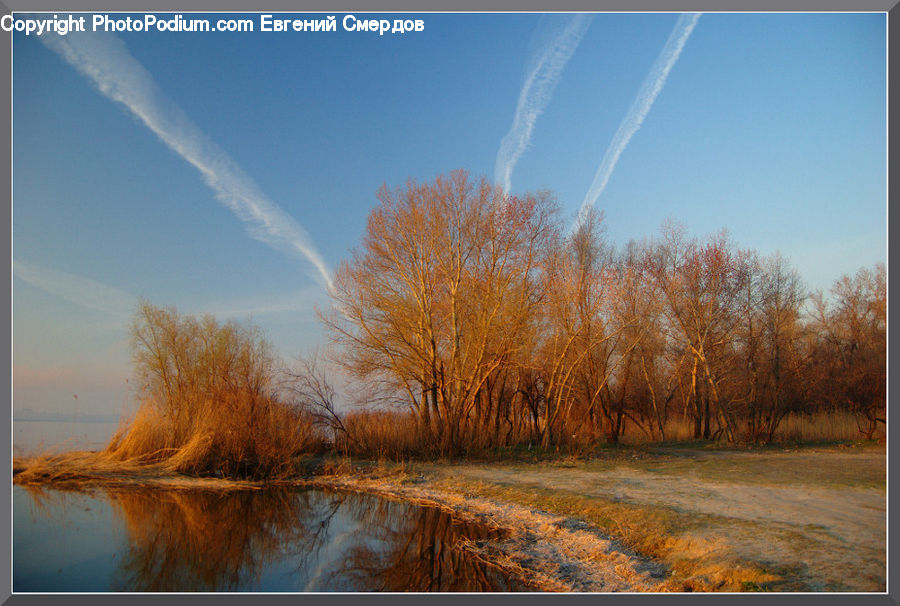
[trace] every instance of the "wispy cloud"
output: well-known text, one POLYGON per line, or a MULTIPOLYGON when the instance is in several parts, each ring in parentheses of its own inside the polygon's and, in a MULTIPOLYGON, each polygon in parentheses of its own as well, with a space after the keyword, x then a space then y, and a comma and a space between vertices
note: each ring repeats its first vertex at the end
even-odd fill
POLYGON ((577 14, 568 19, 564 27, 553 33, 527 67, 525 80, 519 96, 516 110, 511 128, 501 141, 495 164, 495 182, 503 187, 506 192, 511 191, 511 175, 516 164, 529 144, 536 121, 549 102, 564 68, 579 44, 590 23, 591 15, 577 14))
POLYGON ((14 275, 33 286, 53 295, 85 308, 101 312, 120 319, 127 317, 136 310, 137 298, 121 290, 87 278, 15 260, 13 264, 14 275))
MULTIPOLYGON (((271 296, 227 302, 219 304, 212 304, 206 305, 204 310, 220 319, 234 318, 239 319, 250 317, 255 318, 272 314, 313 310, 316 304, 325 305, 329 302, 326 296, 319 287, 311 286, 293 292, 271 296)), ((311 319, 315 316, 310 314, 311 319)))
MULTIPOLYGON (((36 288, 87 309, 102 312, 110 316, 112 321, 120 322, 129 317, 137 310, 138 297, 122 290, 91 279, 41 266, 15 260, 13 264, 14 275, 36 288)), ((311 310, 316 302, 326 303, 325 294, 316 286, 312 286, 290 293, 267 297, 247 298, 235 301, 204 304, 188 312, 200 314, 209 313, 222 320, 232 318, 256 317, 285 312, 311 310)))
POLYGON ((598 170, 583 202, 577 225, 583 215, 596 201, 604 190, 621 155, 632 137, 640 127, 664 85, 671 69, 677 61, 700 16, 700 13, 682 14, 678 19, 668 40, 660 53, 626 114, 606 151, 598 170))
POLYGON ((303 260, 308 273, 327 288, 331 289, 331 276, 328 268, 306 231, 278 205, 271 201, 231 158, 196 126, 185 113, 160 90, 152 76, 130 53, 122 41, 112 34, 85 32, 65 35, 44 35, 39 38, 97 86, 103 95, 124 106, 169 147, 197 169, 218 200, 243 221, 252 237, 286 254, 303 260))

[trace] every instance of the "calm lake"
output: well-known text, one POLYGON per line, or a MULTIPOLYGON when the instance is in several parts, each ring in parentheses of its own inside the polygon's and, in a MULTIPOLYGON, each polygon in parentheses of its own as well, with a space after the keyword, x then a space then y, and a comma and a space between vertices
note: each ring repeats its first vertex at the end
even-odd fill
POLYGON ((38 454, 45 451, 58 452, 73 450, 100 450, 105 447, 119 426, 119 422, 102 420, 94 421, 83 421, 35 420, 13 419, 13 451, 15 456, 38 454))
POLYGON ((463 537, 476 541, 500 538, 497 531, 458 522, 439 509, 414 506, 369 495, 296 488, 236 491, 145 489, 99 489, 86 493, 13 486, 13 590, 19 592, 174 591, 260 591, 296 592, 313 591, 529 591, 528 587, 507 578, 454 546, 463 537))

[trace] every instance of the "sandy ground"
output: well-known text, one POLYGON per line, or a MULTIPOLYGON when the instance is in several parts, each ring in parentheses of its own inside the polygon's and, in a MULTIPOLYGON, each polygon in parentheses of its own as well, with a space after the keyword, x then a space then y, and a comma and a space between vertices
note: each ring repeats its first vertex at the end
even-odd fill
POLYGON ((629 503, 667 507, 682 513, 704 515, 702 523, 689 531, 713 539, 741 558, 775 567, 794 568, 798 578, 816 590, 884 591, 886 570, 886 496, 884 487, 855 486, 844 477, 846 470, 857 470, 860 478, 885 469, 884 449, 879 452, 844 453, 831 451, 767 454, 751 453, 693 453, 686 465, 684 460, 665 459, 600 469, 578 468, 561 469, 537 465, 459 466, 445 472, 463 478, 504 485, 544 488, 629 503), (710 472, 703 464, 707 457, 721 458, 710 472), (841 481, 836 484, 827 481, 835 476, 841 481))

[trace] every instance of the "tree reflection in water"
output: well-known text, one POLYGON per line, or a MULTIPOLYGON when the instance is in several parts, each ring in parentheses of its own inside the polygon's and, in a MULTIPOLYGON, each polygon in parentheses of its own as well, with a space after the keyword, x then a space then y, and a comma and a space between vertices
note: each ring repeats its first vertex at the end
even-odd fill
POLYGON ((107 491, 108 498, 125 521, 129 536, 130 547, 117 573, 112 590, 120 591, 236 591, 258 588, 262 571, 285 554, 287 547, 313 555, 321 545, 322 526, 314 520, 328 521, 339 505, 318 499, 308 492, 275 489, 252 491, 217 491, 195 490, 170 491, 152 490, 130 491, 107 491))
POLYGON ((334 567, 330 575, 362 590, 381 591, 505 591, 528 590, 520 583, 506 578, 496 570, 472 558, 469 554, 453 547, 458 539, 482 540, 499 538, 499 533, 478 525, 461 523, 439 509, 413 506, 403 503, 369 497, 349 500, 344 504, 352 515, 360 520, 375 540, 360 542, 348 549, 341 563, 334 567))
MULTIPOLYGON (((476 541, 497 538, 496 531, 455 521, 445 512, 366 495, 285 488, 241 491, 138 489, 107 489, 104 493, 113 509, 125 521, 128 548, 119 558, 110 589, 116 591, 510 591, 528 589, 453 546, 462 537, 476 541)), ((47 496, 31 493, 37 503, 47 496)))

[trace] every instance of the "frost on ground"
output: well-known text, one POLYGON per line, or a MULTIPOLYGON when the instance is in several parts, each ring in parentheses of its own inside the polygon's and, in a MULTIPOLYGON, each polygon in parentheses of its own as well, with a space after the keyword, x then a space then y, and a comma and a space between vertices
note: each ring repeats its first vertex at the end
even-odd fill
POLYGON ((886 457, 882 451, 847 454, 833 451, 767 454, 749 453, 716 453, 730 464, 718 466, 715 473, 705 473, 702 463, 692 465, 618 465, 609 469, 569 468, 564 471, 543 466, 487 466, 461 465, 445 472, 458 478, 508 486, 547 489, 623 503, 667 508, 693 517, 697 522, 684 531, 685 538, 695 537, 716 545, 723 554, 774 568, 793 570, 796 579, 813 590, 884 591, 886 586, 886 495, 884 487, 828 482, 829 476, 839 477, 848 470, 883 472, 886 457), (767 476, 778 480, 779 466, 793 466, 789 479, 767 483, 767 476), (803 471, 808 464, 809 475, 803 471))
POLYGON ((310 483, 327 487, 364 491, 423 505, 441 507, 461 519, 505 530, 505 538, 498 541, 464 541, 458 546, 484 562, 498 567, 539 591, 617 592, 640 592, 664 590, 664 568, 659 564, 635 554, 581 522, 514 504, 430 489, 424 486, 403 483, 392 477, 371 479, 345 476, 333 477, 324 476, 310 483))

